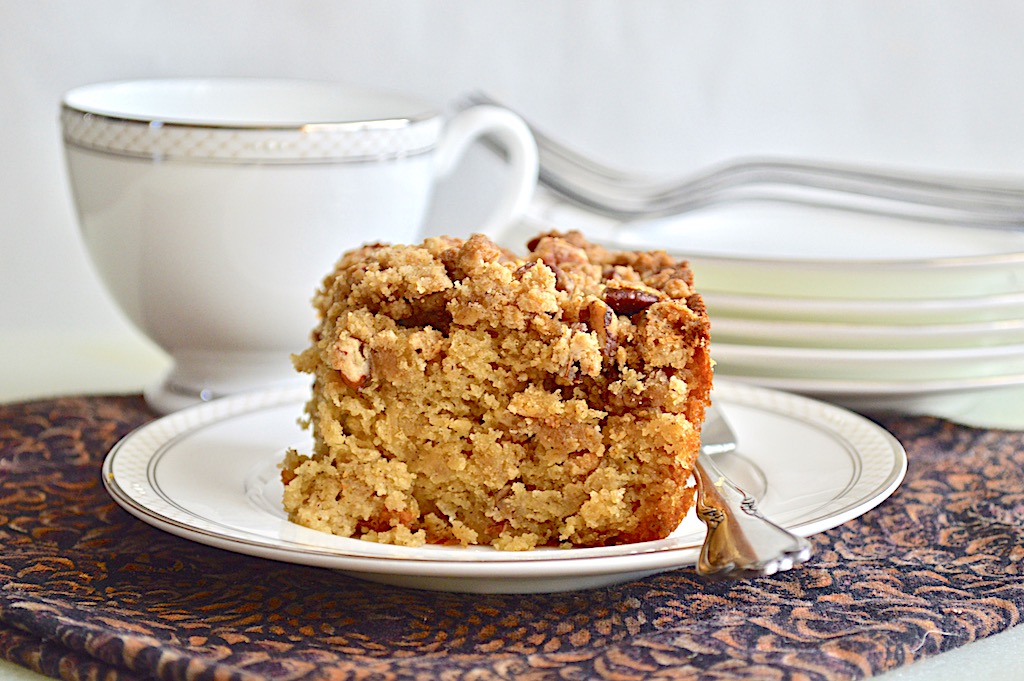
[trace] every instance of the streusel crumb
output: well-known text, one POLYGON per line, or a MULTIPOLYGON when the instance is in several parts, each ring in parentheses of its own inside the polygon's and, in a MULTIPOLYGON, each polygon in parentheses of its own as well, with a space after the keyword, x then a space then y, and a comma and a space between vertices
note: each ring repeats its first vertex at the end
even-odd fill
POLYGON ((288 453, 283 464, 284 505, 292 522, 338 535, 398 544, 490 545, 509 551, 545 546, 596 546, 664 538, 677 526, 694 501, 690 477, 712 381, 708 317, 688 266, 663 252, 615 252, 587 242, 580 233, 548 233, 531 240, 527 256, 519 257, 477 234, 470 239, 432 238, 417 246, 370 245, 345 253, 314 298, 321 319, 309 348, 294 358, 297 369, 315 377, 306 411, 315 447, 310 454, 288 453))

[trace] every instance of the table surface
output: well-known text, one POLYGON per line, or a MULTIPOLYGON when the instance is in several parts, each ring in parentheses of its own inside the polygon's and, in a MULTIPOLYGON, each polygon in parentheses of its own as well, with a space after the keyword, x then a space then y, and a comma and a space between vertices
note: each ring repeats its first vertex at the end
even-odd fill
MULTIPOLYGON (((0 333, 0 403, 59 395, 82 394, 136 393, 159 378, 169 365, 161 352, 139 337, 128 335, 83 337, 71 342, 66 338, 56 339, 43 334, 20 333, 0 333)), ((1005 681, 1024 680, 1024 627, 1017 626, 1001 633, 884 674, 875 678, 893 681, 959 681, 964 678, 999 678, 1005 681)), ((0 679, 37 679, 43 677, 9 662, 0 660, 0 679)))

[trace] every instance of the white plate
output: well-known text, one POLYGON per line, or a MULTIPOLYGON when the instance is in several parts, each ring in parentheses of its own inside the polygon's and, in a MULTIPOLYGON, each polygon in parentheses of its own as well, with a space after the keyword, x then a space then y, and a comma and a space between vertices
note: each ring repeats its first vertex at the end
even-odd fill
POLYGON ((763 377, 777 379, 810 379, 876 381, 960 381, 1009 376, 1024 373, 1024 344, 971 348, 894 350, 802 348, 736 344, 713 342, 711 353, 716 362, 716 373, 725 376, 763 377))
MULTIPOLYGON (((472 592, 547 592, 600 587, 694 564, 705 532, 692 514, 665 540, 609 547, 502 552, 487 548, 399 547, 319 533, 289 522, 280 505, 281 486, 277 466, 287 446, 309 447, 308 436, 296 425, 308 393, 306 389, 255 393, 220 400, 169 415, 130 433, 111 450, 103 465, 103 483, 116 502, 144 522, 190 540, 231 551, 283 561, 336 569, 366 579, 415 588, 472 592)), ((906 453, 893 437, 870 421, 838 407, 786 393, 721 382, 714 393, 737 431, 741 454, 728 462, 728 473, 762 474, 767 485, 759 507, 772 518, 805 537, 823 531, 859 516, 885 500, 902 481, 906 468, 906 453)))
POLYGON ((906 350, 937 348, 972 348, 1003 345, 1024 344, 1024 319, 974 323, 948 324, 893 325, 742 319, 712 316, 712 328, 714 341, 722 343, 805 348, 844 349, 906 350))
POLYGON ((627 249, 663 249, 688 259, 696 275, 698 289, 704 292, 848 300, 949 299, 1021 293, 1024 289, 1024 232, 932 223, 797 205, 751 201, 715 205, 672 218, 622 223, 602 219, 574 207, 554 202, 537 208, 539 218, 560 229, 582 228, 591 239, 627 249))
POLYGON ((961 298, 909 300, 842 300, 822 298, 780 297, 701 291, 713 319, 728 318, 837 323, 858 323, 900 325, 977 323, 1024 320, 1024 291, 1012 294, 961 298))

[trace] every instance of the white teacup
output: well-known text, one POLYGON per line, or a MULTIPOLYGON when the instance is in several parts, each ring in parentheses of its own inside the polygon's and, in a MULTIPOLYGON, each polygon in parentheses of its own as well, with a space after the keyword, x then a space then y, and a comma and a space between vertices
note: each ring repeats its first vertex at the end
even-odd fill
POLYGON ((163 413, 225 394, 301 380, 291 367, 289 355, 304 348, 315 321, 310 302, 314 290, 342 252, 366 242, 408 243, 417 240, 429 207, 435 181, 452 171, 471 143, 488 134, 503 147, 509 160, 508 187, 485 225, 453 226, 463 232, 495 232, 521 215, 535 192, 538 151, 527 127, 516 115, 499 108, 475 107, 447 119, 427 105, 407 97, 330 83, 261 79, 172 79, 95 84, 72 90, 63 98, 61 118, 70 181, 86 246, 109 291, 132 322, 174 359, 167 380, 145 393, 150 404, 163 413))

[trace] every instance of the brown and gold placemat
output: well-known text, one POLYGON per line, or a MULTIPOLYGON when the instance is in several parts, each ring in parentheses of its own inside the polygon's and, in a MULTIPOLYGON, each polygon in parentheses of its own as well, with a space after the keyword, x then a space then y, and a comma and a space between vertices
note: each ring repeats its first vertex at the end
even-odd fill
POLYGON ((788 573, 741 582, 706 583, 689 568, 606 589, 547 595, 470 595, 407 590, 371 584, 324 569, 279 563, 201 546, 154 529, 123 512, 106 494, 99 478, 102 459, 118 438, 154 417, 139 396, 70 398, 0 406, 0 656, 48 675, 69 679, 424 678, 575 678, 854 679, 869 676, 1004 630, 1020 622, 1024 604, 1024 433, 974 430, 927 417, 888 420, 883 423, 908 449, 909 476, 893 497, 863 517, 813 538, 815 556, 809 564, 788 573))

